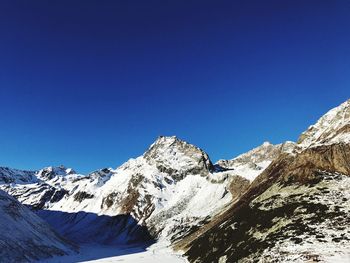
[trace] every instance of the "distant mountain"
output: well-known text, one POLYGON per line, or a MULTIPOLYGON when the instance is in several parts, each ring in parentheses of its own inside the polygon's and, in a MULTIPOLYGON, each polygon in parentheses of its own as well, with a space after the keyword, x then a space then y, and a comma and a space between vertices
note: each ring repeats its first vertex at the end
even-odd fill
POLYGON ((11 169, 7 167, 0 167, 0 184, 20 184, 33 183, 37 182, 36 172, 32 171, 23 171, 15 169, 11 169))
POLYGON ((289 153, 293 153, 297 151, 297 147, 295 143, 289 141, 282 144, 274 145, 268 142, 265 142, 260 146, 251 150, 246 153, 240 155, 231 160, 218 160, 217 165, 223 168, 232 170, 236 174, 241 176, 251 181, 255 179, 258 175, 270 165, 272 161, 276 159, 280 154, 285 152, 289 153))

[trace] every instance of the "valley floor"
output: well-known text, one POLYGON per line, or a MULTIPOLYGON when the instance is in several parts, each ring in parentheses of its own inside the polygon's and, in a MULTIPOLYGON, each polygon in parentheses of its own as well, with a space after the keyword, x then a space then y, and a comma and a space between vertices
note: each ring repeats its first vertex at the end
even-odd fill
POLYGON ((174 252, 169 248, 156 244, 147 248, 140 246, 124 246, 120 247, 112 246, 104 246, 97 244, 86 244, 81 246, 80 253, 61 257, 55 257, 47 260, 39 261, 42 263, 62 263, 85 262, 101 262, 105 263, 110 262, 118 262, 129 263, 127 262, 150 263, 164 262, 171 263, 180 263, 187 262, 187 260, 174 252))

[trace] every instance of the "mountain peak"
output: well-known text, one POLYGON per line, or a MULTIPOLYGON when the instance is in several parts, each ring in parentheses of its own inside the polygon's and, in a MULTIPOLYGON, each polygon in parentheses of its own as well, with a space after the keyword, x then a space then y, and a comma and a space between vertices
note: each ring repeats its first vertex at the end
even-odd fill
POLYGON ((193 145, 182 140, 175 136, 160 136, 150 147, 143 156, 148 163, 152 165, 155 164, 159 170, 182 177, 186 175, 191 173, 196 174, 205 174, 212 170, 213 166, 208 155, 201 149, 193 145))
POLYGON ((56 167, 52 166, 46 167, 40 170, 39 170, 37 174, 38 178, 51 180, 52 179, 57 176, 64 176, 72 174, 76 174, 76 172, 71 168, 67 168, 63 165, 61 165, 56 167))
POLYGON ((268 141, 266 141, 264 142, 262 143, 264 144, 260 145, 265 147, 273 145, 274 144, 272 144, 268 141))
POLYGON ((146 153, 152 149, 163 150, 167 148, 179 148, 183 147, 188 148, 195 148, 199 150, 202 150, 197 147, 181 139, 180 139, 176 136, 159 136, 155 141, 149 148, 146 152, 146 153))
POLYGON ((181 140, 176 136, 175 135, 171 136, 164 136, 163 135, 159 136, 155 141, 154 144, 171 144, 176 142, 180 142, 183 140, 181 140))
POLYGON ((306 131, 302 133, 298 141, 299 145, 306 148, 311 146, 316 146, 320 144, 332 144, 344 142, 350 142, 350 99, 349 99, 337 107, 333 108, 320 118, 315 124, 310 126, 306 131))

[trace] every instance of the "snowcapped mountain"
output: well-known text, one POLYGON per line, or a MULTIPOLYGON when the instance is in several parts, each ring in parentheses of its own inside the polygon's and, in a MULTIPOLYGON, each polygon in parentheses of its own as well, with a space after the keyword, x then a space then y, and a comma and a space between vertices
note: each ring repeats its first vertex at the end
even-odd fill
MULTIPOLYGON (((21 204, 15 199, 0 189, 0 262, 26 262, 46 258, 57 255, 64 255, 68 253, 73 253, 76 249, 69 243, 54 232, 47 223, 21 204)), ((24 174, 20 173, 21 177, 24 174)))
POLYGON ((164 172, 177 179, 181 179, 189 174, 199 174, 205 176, 211 171, 213 171, 213 166, 208 155, 204 151, 197 147, 181 140, 174 136, 172 137, 168 137, 160 136, 154 144, 151 145, 149 149, 144 155, 144 157, 148 164, 156 166, 159 171, 164 172))
POLYGON ((70 173, 71 170, 62 166, 60 167, 48 167, 38 171, 20 171, 18 170, 0 167, 0 171, 2 171, 2 185, 0 182, 0 189, 4 190, 24 204, 36 209, 41 209, 45 208, 52 203, 58 202, 67 192, 63 186, 69 182, 82 176, 70 173), (17 174, 19 175, 17 179, 17 174))
MULTIPOLYGON (((103 225, 95 223, 102 218, 105 226, 104 232, 109 230, 111 220, 121 220, 123 228, 113 228, 115 235, 113 240, 111 236, 98 240, 103 243, 128 242, 134 242, 148 238, 171 240, 179 239, 184 234, 203 225, 215 215, 223 211, 232 200, 238 198, 249 185, 249 181, 237 175, 233 174, 231 170, 215 169, 208 155, 202 150, 173 136, 174 137, 159 137, 142 156, 135 159, 131 159, 115 170, 107 168, 94 172, 86 176, 76 174, 73 170, 63 167, 48 167, 34 173, 31 179, 23 183, 10 182, 6 178, 0 188, 15 196, 20 202, 37 210, 46 210, 37 212, 40 216, 47 220, 63 234, 75 241, 79 241, 80 237, 68 233, 76 233, 75 229, 81 229, 82 221, 89 234, 81 230, 80 236, 91 236, 95 229, 101 232, 103 225), (125 231, 136 234, 125 237, 125 231), (147 233, 140 231, 140 226, 147 229, 147 233), (65 222, 64 226, 59 222, 65 222)), ((261 169, 256 174, 263 170, 261 169)))
POLYGON ((213 218, 211 222, 202 227, 201 231, 195 231, 174 245, 177 249, 183 251, 191 262, 329 262, 350 262, 350 240, 349 236, 350 210, 350 148, 348 124, 350 120, 349 109, 349 100, 329 112, 302 134, 300 139, 293 151, 282 151, 272 162, 251 184, 246 192, 223 213, 213 218))
POLYGON ((67 168, 62 165, 63 166, 55 167, 48 167, 41 170, 36 174, 37 178, 43 181, 49 181, 55 178, 57 179, 62 178, 64 178, 69 175, 73 175, 77 173, 72 169, 71 168, 67 168))
POLYGON ((260 146, 231 160, 221 160, 214 164, 203 150, 175 137, 159 137, 142 156, 128 161, 116 169, 106 168, 84 175, 77 174, 74 170, 64 167, 48 167, 36 172, 21 171, 7 168, 0 168, 0 189, 4 190, 32 209, 65 237, 76 242, 95 242, 105 244, 119 244, 145 242, 157 240, 166 244, 175 244, 175 248, 184 252, 191 262, 267 262, 318 260, 333 260, 337 256, 346 257, 350 252, 349 207, 350 143, 349 138, 350 100, 329 112, 300 136, 298 143, 288 142, 276 145, 266 142, 260 146))

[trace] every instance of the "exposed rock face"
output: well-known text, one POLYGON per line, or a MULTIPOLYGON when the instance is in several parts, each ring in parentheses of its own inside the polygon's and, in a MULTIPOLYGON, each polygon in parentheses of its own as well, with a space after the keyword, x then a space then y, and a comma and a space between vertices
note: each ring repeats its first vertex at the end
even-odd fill
POLYGON ((12 197, 0 190, 0 262, 27 262, 47 258, 56 255, 62 255, 73 252, 75 248, 60 237, 50 228, 48 224, 12 197))
POLYGON ((317 180, 317 176, 315 176, 317 171, 324 171, 332 173, 337 173, 341 174, 350 175, 350 144, 339 143, 339 144, 316 146, 318 147, 309 148, 303 151, 294 158, 293 162, 290 163, 288 169, 290 172, 284 175, 283 178, 286 181, 290 180, 302 182, 307 182, 311 180, 317 180))
POLYGON ((250 184, 250 181, 242 177, 238 176, 233 176, 231 177, 230 178, 230 183, 228 187, 229 191, 230 191, 231 195, 237 199, 242 196, 242 195, 248 188, 250 184))
POLYGON ((81 192, 77 192, 74 196, 74 200, 80 202, 81 202, 86 199, 91 199, 95 196, 92 194, 90 194, 86 192, 82 191, 81 192))

